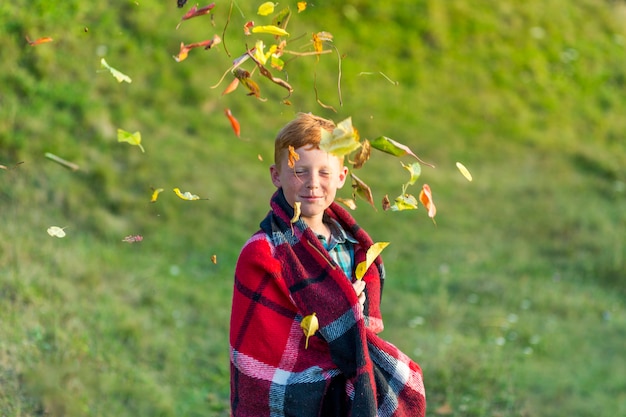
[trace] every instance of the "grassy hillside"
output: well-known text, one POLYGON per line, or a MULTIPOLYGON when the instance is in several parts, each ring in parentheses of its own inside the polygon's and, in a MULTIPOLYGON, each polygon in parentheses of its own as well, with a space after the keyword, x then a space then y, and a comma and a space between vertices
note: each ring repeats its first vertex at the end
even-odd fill
POLYGON ((626 3, 602 0, 501 2, 457 0, 311 2, 302 14, 291 1, 289 50, 310 51, 311 32, 330 31, 337 53, 291 59, 280 76, 295 88, 285 105, 285 89, 255 74, 264 102, 248 95, 243 87, 221 96, 230 78, 213 88, 250 41, 273 42, 271 35, 242 36, 243 23, 253 19, 258 25, 271 20, 256 15, 257 1, 219 2, 210 14, 178 23, 193 2, 179 10, 174 2, 87 2, 5 1, 0 8, 0 243, 0 410, 2 416, 228 416, 228 326, 233 269, 240 248, 266 212, 273 187, 268 177, 274 133, 298 111, 311 111, 339 122, 349 116, 364 138, 386 135, 405 144, 437 168, 424 166, 420 182, 430 184, 438 210, 435 226, 423 211, 385 212, 379 206, 383 195, 398 196, 407 174, 396 158, 378 152, 356 174, 373 188, 377 210, 361 200, 353 214, 377 241, 391 241, 384 254, 388 275, 383 302, 386 328, 383 334, 423 366, 430 416, 617 416, 626 413, 623 346, 626 329, 626 117, 626 3), (224 41, 210 50, 193 49, 185 61, 175 62, 180 45, 210 39, 217 33, 224 41), (141 131, 144 154, 137 146, 117 142, 116 130, 141 131), (119 83, 99 65, 101 58, 132 78, 132 83, 119 83), (241 124, 241 138, 236 138, 223 109, 230 108, 241 124), (208 199, 184 202, 171 191, 175 186, 208 199), (75 172, 45 157, 49 152, 80 166, 75 172), (468 182, 454 167, 459 160, 469 168, 475 180, 468 182), (51 226, 65 227, 66 237, 56 239, 45 232, 51 226), (54 41, 30 47, 25 36, 32 41, 48 35, 54 41), (156 203, 150 203, 151 188, 165 188, 156 203), (142 235, 141 243, 122 242, 127 235, 142 235))

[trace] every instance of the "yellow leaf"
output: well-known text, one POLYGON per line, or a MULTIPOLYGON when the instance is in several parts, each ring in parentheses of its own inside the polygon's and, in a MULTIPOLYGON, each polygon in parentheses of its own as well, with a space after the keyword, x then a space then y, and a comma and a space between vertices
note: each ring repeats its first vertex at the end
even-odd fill
POLYGON ((456 165, 458 169, 461 173, 467 180, 471 182, 473 178, 472 177, 471 173, 469 171, 462 163, 458 162, 456 162, 456 165))
POLYGON ((305 1, 300 1, 298 2, 297 3, 297 7, 298 13, 299 13, 305 10, 307 6, 307 2, 305 1))
POLYGON ((342 157, 361 147, 360 138, 357 130, 352 125, 351 116, 337 124, 331 133, 324 129, 321 132, 320 149, 339 157, 342 157))
POLYGON ((301 204, 301 202, 295 202, 294 205, 294 214, 292 218, 291 217, 291 222, 292 224, 296 222, 299 218, 301 214, 301 208, 300 210, 301 204))
POLYGON ((65 234, 64 229, 57 226, 52 226, 47 229, 47 233, 51 236, 55 237, 62 238, 66 236, 66 232, 65 234))
POLYGON ((153 189, 153 192, 151 196, 150 202, 153 203, 157 201, 158 197, 158 195, 165 189, 161 188, 156 188, 158 189, 153 189))
POLYGON ((255 26, 251 29, 252 33, 265 33, 274 35, 279 36, 289 36, 289 33, 285 30, 281 28, 274 25, 266 25, 262 26, 255 26))
POLYGON ((131 78, 127 75, 110 66, 106 61, 106 60, 102 57, 101 62, 102 67, 106 68, 116 79, 119 83, 124 82, 130 83, 132 82, 131 78))
POLYGON ((141 149, 142 152, 146 152, 141 144, 141 135, 139 131, 132 133, 132 134, 128 132, 118 128, 117 134, 118 142, 126 142, 132 145, 137 146, 141 149))
POLYGON ((346 199, 338 197, 335 199, 339 202, 343 204, 347 207, 352 210, 354 210, 357 208, 356 201, 355 203, 354 199, 346 199))
POLYGON ((195 200, 199 200, 200 198, 199 196, 192 194, 188 191, 184 193, 181 192, 179 188, 174 188, 173 190, 176 195, 180 198, 184 200, 192 201, 195 200))
POLYGON ((366 256, 366 260, 358 264, 355 271, 355 275, 358 280, 362 279, 368 269, 374 261, 380 254, 389 244, 389 242, 377 242, 372 245, 367 251, 366 256))
POLYGON ((273 2, 265 2, 259 6, 257 13, 262 16, 266 16, 272 13, 273 13, 275 5, 273 2))
POLYGON ((390 207, 392 211, 396 211, 411 210, 418 208, 418 201, 413 195, 409 194, 405 194, 398 196, 395 200, 394 204, 390 207))
POLYGON ((305 349, 308 349, 308 345, 309 337, 314 335, 319 328, 319 322, 315 312, 310 315, 304 317, 300 325, 306 337, 305 345, 305 349))

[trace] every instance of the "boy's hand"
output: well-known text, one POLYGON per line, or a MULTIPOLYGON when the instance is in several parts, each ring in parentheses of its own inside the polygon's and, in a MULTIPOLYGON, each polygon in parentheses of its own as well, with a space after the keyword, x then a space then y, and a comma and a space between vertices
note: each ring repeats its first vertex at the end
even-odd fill
POLYGON ((359 301, 362 307, 363 307, 365 302, 366 296, 364 290, 366 285, 364 281, 362 280, 358 280, 352 284, 359 301))

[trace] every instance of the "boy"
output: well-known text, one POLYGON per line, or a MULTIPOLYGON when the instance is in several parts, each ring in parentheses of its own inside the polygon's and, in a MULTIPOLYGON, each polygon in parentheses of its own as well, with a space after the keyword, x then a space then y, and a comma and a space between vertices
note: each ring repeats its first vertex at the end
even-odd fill
POLYGON ((321 129, 333 132, 333 122, 302 112, 278 133, 275 143, 275 164, 270 167, 271 180, 277 189, 270 202, 271 210, 261 224, 261 228, 243 247, 236 267, 230 331, 231 366, 231 411, 233 417, 291 416, 304 417, 352 416, 356 417, 425 416, 425 398, 420 367, 395 347, 376 336, 384 328, 380 312, 380 299, 384 275, 382 260, 379 256, 360 281, 354 280, 354 269, 365 257, 366 251, 373 243, 367 233, 359 227, 349 213, 334 202, 336 191, 344 185, 348 172, 343 160, 320 149, 321 129), (307 338, 300 325, 303 318, 313 314, 319 320, 319 330, 307 338), (296 202, 300 209, 300 218, 294 218, 296 202))

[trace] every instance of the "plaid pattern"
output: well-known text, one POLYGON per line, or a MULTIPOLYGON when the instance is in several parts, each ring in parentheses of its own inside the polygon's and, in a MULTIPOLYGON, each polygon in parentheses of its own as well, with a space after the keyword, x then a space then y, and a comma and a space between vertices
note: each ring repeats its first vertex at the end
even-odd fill
MULTIPOLYGON (((341 374, 346 380, 346 396, 351 417, 383 417, 424 416, 426 404, 421 371, 418 365, 392 345, 376 336, 383 328, 379 307, 384 273, 381 257, 377 258, 363 278, 366 282, 366 302, 362 312, 350 281, 340 267, 334 262, 310 228, 301 220, 291 225, 292 210, 279 189, 270 201, 272 210, 261 224, 261 228, 243 247, 236 267, 230 337, 231 353, 231 411, 233 417, 294 416, 303 417, 318 417, 328 388, 333 377, 341 374), (309 347, 305 350, 305 337, 299 325, 303 317, 316 312, 320 325, 319 331, 309 339, 309 347)), ((365 259, 366 250, 373 242, 348 213, 334 203, 326 212, 359 242, 354 248, 354 260, 356 264, 365 259)))
POLYGON ((330 241, 328 243, 323 236, 318 236, 322 242, 323 246, 329 253, 332 260, 343 270, 347 277, 352 278, 354 270, 354 244, 359 242, 347 233, 335 219, 328 219, 327 222, 331 231, 330 241))

